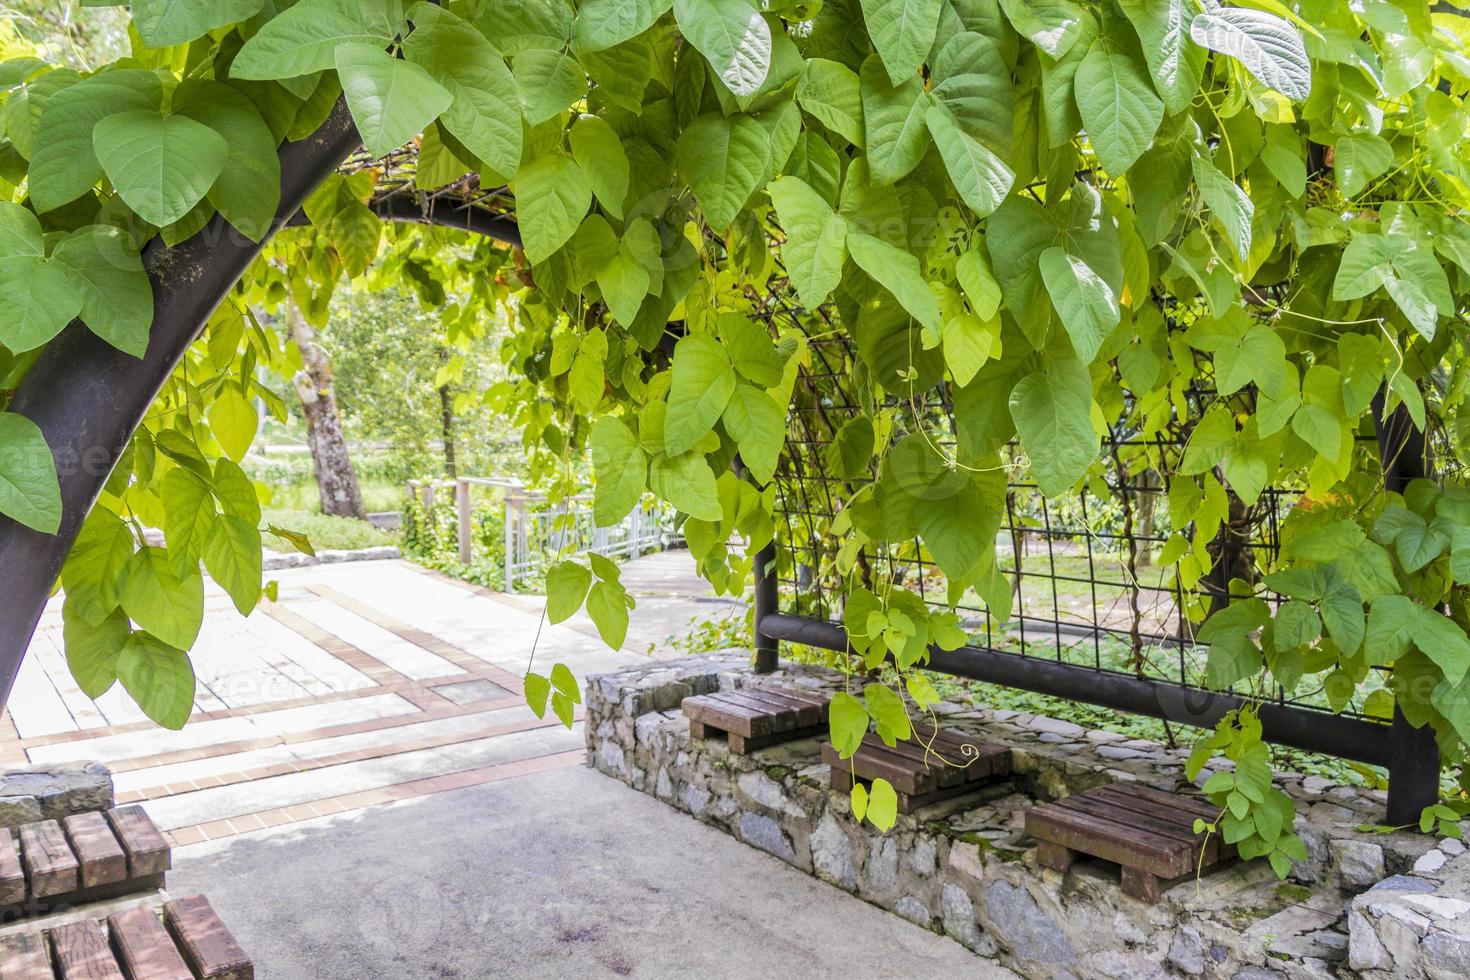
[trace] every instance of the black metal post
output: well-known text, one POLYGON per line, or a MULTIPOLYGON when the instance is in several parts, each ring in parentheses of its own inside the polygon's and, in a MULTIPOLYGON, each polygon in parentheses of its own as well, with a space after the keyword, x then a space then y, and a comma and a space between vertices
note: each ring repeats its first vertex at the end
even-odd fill
MULTIPOLYGON (((1439 801, 1440 751, 1431 726, 1414 728, 1396 704, 1390 737, 1387 824, 1395 826, 1416 825, 1423 809, 1439 801)), ((1429 469, 1429 452, 1424 433, 1415 426, 1405 407, 1400 404, 1391 415, 1385 415, 1385 391, 1380 388, 1371 405, 1386 490, 1402 493, 1413 480, 1427 476, 1429 469)))
POLYGON ((755 594, 754 599, 755 673, 770 673, 776 670, 779 664, 779 639, 765 630, 763 626, 769 617, 778 613, 779 599, 775 567, 776 563, 776 549, 773 542, 758 552, 754 560, 755 594))

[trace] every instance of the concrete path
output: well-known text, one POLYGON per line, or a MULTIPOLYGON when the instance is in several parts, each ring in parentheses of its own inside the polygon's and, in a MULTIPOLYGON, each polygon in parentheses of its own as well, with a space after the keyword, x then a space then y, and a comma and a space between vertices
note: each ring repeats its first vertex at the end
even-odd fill
POLYGON ((866 977, 1013 979, 1017 976, 945 939, 851 897, 607 777, 581 767, 435 795, 429 798, 315 820, 184 849, 170 878, 171 893, 205 891, 258 963, 260 980, 388 978, 786 978, 866 977))

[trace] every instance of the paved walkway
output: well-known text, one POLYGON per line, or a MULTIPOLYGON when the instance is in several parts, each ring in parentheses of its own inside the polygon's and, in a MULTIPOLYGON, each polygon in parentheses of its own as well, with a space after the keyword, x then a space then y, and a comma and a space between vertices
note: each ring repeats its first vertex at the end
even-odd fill
POLYGON ((608 651, 585 614, 554 627, 543 622, 541 597, 496 594, 437 575, 404 560, 321 566, 278 572, 279 598, 247 618, 238 615, 220 590, 208 588, 205 624, 193 656, 198 682, 194 716, 182 732, 165 731, 148 722, 117 686, 95 703, 76 689, 63 658, 59 603, 49 608, 23 665, 7 714, 0 716, 0 761, 13 764, 98 759, 112 767, 120 802, 142 802, 178 846, 582 763, 582 737, 551 718, 537 719, 522 703, 520 681, 535 646, 538 665, 564 661, 580 677, 649 656, 672 656, 667 640, 697 615, 733 615, 731 603, 703 595, 685 552, 667 552, 628 563, 628 582, 639 597, 624 652, 608 651))

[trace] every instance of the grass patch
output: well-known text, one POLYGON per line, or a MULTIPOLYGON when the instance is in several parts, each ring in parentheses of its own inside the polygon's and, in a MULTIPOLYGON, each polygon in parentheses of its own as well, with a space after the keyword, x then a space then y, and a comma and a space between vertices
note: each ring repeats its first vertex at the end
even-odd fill
MULTIPOLYGON (((366 522, 350 518, 324 515, 302 510, 269 509, 264 512, 263 523, 306 535, 315 550, 355 550, 395 544, 394 537, 366 522)), ((280 551, 290 550, 286 544, 268 534, 265 537, 265 547, 280 551)))

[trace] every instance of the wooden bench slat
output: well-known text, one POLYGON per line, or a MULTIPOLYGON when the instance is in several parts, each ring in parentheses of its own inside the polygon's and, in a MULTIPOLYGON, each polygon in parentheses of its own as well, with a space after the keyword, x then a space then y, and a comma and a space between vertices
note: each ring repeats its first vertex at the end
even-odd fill
POLYGON ((888 753, 880 741, 875 747, 866 737, 857 751, 850 759, 842 759, 830 742, 823 745, 824 762, 835 769, 843 769, 862 781, 880 778, 887 780, 897 792, 914 796, 937 787, 923 769, 901 755, 888 753))
POLYGON ((1190 826, 1182 826, 1177 822, 1153 813, 1140 812, 1136 810, 1121 810, 1114 806, 1111 801, 1098 797, 1090 798, 1079 796, 1058 802, 1064 807, 1131 827, 1137 831, 1180 843, 1187 848, 1192 858, 1199 856, 1199 844, 1203 844, 1203 859, 1206 864, 1215 864, 1219 858, 1219 835, 1195 835, 1190 826))
POLYGON ((742 688, 686 698, 682 703, 683 714, 689 719, 691 738, 702 739, 721 733, 725 734, 732 752, 743 753, 783 742, 822 734, 826 724, 826 702, 814 702, 809 697, 794 698, 775 688, 742 688))
POLYGON ((1131 796, 1150 801, 1163 806, 1170 806, 1212 822, 1220 816, 1220 809, 1201 797, 1170 793, 1137 783, 1113 783, 1099 787, 1098 791, 1117 796, 1131 796))
POLYGON ((48 933, 60 980, 127 980, 118 966, 99 923, 94 920, 83 920, 51 928, 48 933))
POLYGON ((726 697, 724 692, 687 698, 682 703, 685 716, 706 723, 725 731, 749 737, 763 732, 756 732, 755 724, 762 716, 761 712, 743 703, 726 697))
POLYGON ((798 712, 801 725, 820 724, 825 720, 830 700, 807 695, 799 695, 785 690, 761 688, 744 688, 764 698, 774 700, 798 712))
POLYGON ((107 811, 106 818, 111 825, 126 855, 130 876, 135 878, 164 873, 171 868, 171 852, 168 844, 141 806, 133 805, 107 811))
POLYGON ((1189 843, 1161 837, 1139 830, 1136 826, 1051 804, 1031 808, 1026 815, 1026 830, 1033 836, 1125 866, 1137 867, 1161 878, 1179 877, 1192 869, 1194 849, 1189 843))
POLYGON ((110 825, 100 812, 90 811, 65 817, 62 822, 63 829, 80 863, 80 883, 82 887, 92 887, 124 881, 128 875, 127 858, 110 825))
POLYGON ((1193 823, 1198 819, 1206 819, 1192 809, 1184 809, 1140 795, 1110 791, 1103 786, 1088 792, 1088 797, 1102 804, 1118 810, 1144 815, 1167 824, 1187 836, 1194 836, 1193 823))
POLYGON ((207 898, 198 895, 167 902, 164 907, 165 921, 197 976, 203 980, 253 980, 254 972, 252 963, 226 927, 207 898))
POLYGON ((20 829, 21 853, 28 880, 30 896, 47 897, 74 891, 78 888, 79 864, 68 843, 60 824, 53 819, 24 825, 20 829))
POLYGON ((724 703, 728 705, 739 705, 751 712, 749 719, 750 735, 757 736, 792 730, 797 727, 796 715, 785 706, 772 704, 757 696, 738 691, 721 692, 724 703))
POLYGON ((822 720, 822 715, 815 705, 787 700, 775 692, 746 688, 738 692, 747 699, 757 702, 773 713, 778 720, 784 719, 789 720, 787 729, 807 726, 818 723, 822 720))
POLYGON ((0 828, 0 905, 11 905, 20 904, 25 901, 27 892, 25 875, 16 841, 9 829, 0 828))
POLYGON ((55 980, 46 949, 46 943, 40 934, 26 933, 10 935, 0 939, 0 977, 4 980, 55 980))
POLYGON ((193 980, 193 974, 176 947, 175 942, 153 909, 149 908, 135 908, 112 914, 107 920, 109 934, 113 946, 128 975, 135 980, 193 980))

